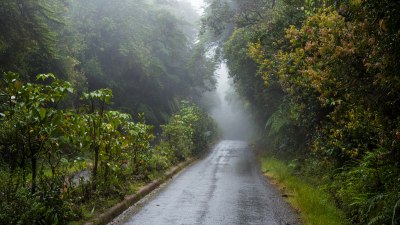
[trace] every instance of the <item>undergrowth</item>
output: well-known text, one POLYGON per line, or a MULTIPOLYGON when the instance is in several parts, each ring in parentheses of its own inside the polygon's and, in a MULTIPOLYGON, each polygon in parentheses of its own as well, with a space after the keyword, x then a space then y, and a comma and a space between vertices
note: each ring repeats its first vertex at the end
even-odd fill
POLYGON ((264 156, 262 159, 262 170, 266 176, 270 177, 273 181, 277 182, 277 185, 284 189, 288 197, 288 201, 293 207, 299 211, 304 224, 309 225, 342 225, 346 224, 344 217, 344 213, 336 207, 333 201, 328 194, 321 190, 317 187, 309 183, 294 173, 293 169, 289 167, 286 163, 275 158, 264 156))

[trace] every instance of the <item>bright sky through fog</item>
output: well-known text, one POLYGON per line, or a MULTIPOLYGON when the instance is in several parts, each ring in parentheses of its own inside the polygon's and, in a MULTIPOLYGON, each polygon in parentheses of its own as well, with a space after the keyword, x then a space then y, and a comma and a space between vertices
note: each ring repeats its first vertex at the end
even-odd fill
POLYGON ((203 8, 202 8, 204 5, 204 1, 202 0, 184 0, 191 3, 196 10, 200 15, 203 13, 203 8))

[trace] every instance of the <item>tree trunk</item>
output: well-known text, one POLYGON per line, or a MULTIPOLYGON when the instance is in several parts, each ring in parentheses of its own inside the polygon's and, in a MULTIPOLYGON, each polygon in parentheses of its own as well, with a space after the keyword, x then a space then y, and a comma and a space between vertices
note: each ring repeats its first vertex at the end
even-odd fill
MULTIPOLYGON (((105 166, 104 181, 107 181, 110 173, 110 168, 108 164, 107 163, 106 161, 105 166)), ((105 150, 105 153, 108 159, 108 162, 111 162, 112 160, 112 159, 109 146, 107 146, 105 150)))
POLYGON ((99 146, 97 145, 95 145, 94 150, 95 155, 94 156, 93 176, 93 189, 95 189, 96 188, 97 180, 98 165, 99 159, 99 146))
POLYGON ((31 188, 31 192, 33 195, 36 191, 36 186, 37 168, 37 164, 36 151, 32 145, 31 139, 31 135, 29 133, 28 136, 28 145, 30 150, 31 168, 32 181, 31 188))
POLYGON ((31 160, 32 172, 31 170, 32 176, 31 192, 33 195, 36 191, 36 185, 37 169, 37 162, 36 155, 35 151, 31 151, 31 160))
POLYGON ((133 174, 136 175, 138 174, 139 167, 138 166, 137 157, 137 153, 136 149, 134 149, 134 153, 133 164, 133 174))

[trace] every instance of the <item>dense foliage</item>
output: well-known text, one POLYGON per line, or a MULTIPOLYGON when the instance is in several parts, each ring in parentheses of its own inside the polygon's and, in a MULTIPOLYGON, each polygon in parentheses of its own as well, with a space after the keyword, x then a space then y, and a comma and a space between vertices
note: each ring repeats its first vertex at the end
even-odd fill
MULTIPOLYGON (((189 37, 194 34, 184 32, 186 26, 192 27, 196 24, 185 25, 186 21, 182 21, 177 18, 182 17, 164 9, 163 4, 152 5, 144 1, 130 1, 126 0, 117 2, 97 0, 89 1, 76 1, 71 7, 69 18, 71 25, 65 31, 67 35, 72 35, 72 41, 77 49, 72 49, 73 56, 81 62, 79 66, 88 79, 88 89, 94 89, 107 87, 112 89, 116 98, 114 107, 123 108, 133 114, 143 112, 147 120, 154 125, 166 122, 169 114, 176 109, 179 97, 198 97, 202 90, 207 90, 213 87, 213 67, 211 62, 204 58, 204 54, 195 54, 202 51, 201 45, 193 46, 189 37)), ((178 3, 174 3, 175 7, 179 7, 178 3)))
POLYGON ((334 196, 338 204, 347 214, 350 224, 400 224, 400 192, 399 115, 399 51, 400 47, 399 26, 400 5, 392 1, 363 0, 359 1, 307 1, 285 0, 280 1, 260 0, 245 1, 237 0, 227 1, 215 0, 210 6, 203 21, 206 32, 221 36, 221 23, 217 20, 224 20, 224 29, 228 31, 230 26, 235 26, 222 48, 233 78, 240 92, 253 106, 255 119, 264 122, 266 131, 263 140, 277 154, 292 160, 292 165, 297 165, 299 170, 315 178, 314 180, 334 196), (216 15, 231 15, 226 17, 220 17, 216 15))
POLYGON ((180 99, 189 97, 197 100, 202 92, 213 88, 215 82, 213 77, 214 63, 206 57, 204 47, 200 44, 193 44, 198 31, 197 26, 198 17, 189 3, 174 1, 160 1, 144 0, 136 1, 124 0, 116 2, 101 0, 78 1, 74 0, 24 1, 11 0, 0 2, 0 73, 11 71, 19 73, 23 81, 34 81, 36 74, 53 73, 70 82, 78 93, 104 88, 110 88, 114 94, 113 108, 122 110, 131 114, 145 113, 145 117, 149 124, 158 125, 166 122, 170 114, 176 110, 180 99))
POLYGON ((82 218, 81 204, 87 204, 93 199, 106 199, 125 196, 131 183, 139 180, 144 181, 151 179, 152 174, 165 171, 172 165, 198 154, 209 146, 218 133, 215 123, 207 114, 193 104, 186 102, 182 103, 179 110, 163 128, 161 142, 153 148, 149 143, 154 137, 151 131, 152 127, 148 125, 139 117, 140 122, 133 122, 130 115, 110 110, 108 106, 113 93, 108 89, 102 89, 83 94, 81 99, 82 103, 80 108, 74 109, 60 107, 61 101, 74 92, 70 83, 57 79, 53 74, 44 74, 37 76, 39 83, 22 83, 17 74, 7 73, 2 81, 1 90, 2 101, 0 119, 0 170, 0 177, 3 182, 0 186, 1 208, 0 219, 4 224, 64 224, 68 221, 82 218), (81 173, 86 173, 86 176, 77 176, 81 173))
POLYGON ((181 1, 149 0, 124 0, 118 1, 90 0, 86 1, 68 0, 31 1, 7 0, 0 3, 0 181, 0 224, 66 224, 72 221, 83 221, 99 210, 134 192, 137 187, 157 177, 172 165, 195 156, 208 147, 219 133, 212 119, 192 102, 197 102, 203 92, 214 88, 214 61, 206 56, 206 49, 202 43, 194 43, 198 32, 197 23, 199 18, 189 4, 181 1))

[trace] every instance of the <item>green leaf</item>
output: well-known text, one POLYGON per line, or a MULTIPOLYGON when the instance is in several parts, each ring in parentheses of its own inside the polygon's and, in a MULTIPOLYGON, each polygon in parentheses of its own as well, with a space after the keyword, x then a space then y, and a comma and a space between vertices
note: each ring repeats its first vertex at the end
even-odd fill
POLYGON ((49 73, 50 74, 41 74, 37 75, 36 80, 41 80, 43 81, 49 78, 56 79, 56 78, 53 74, 49 73))
POLYGON ((40 108, 39 113, 41 120, 43 120, 46 116, 46 109, 44 108, 40 108))

